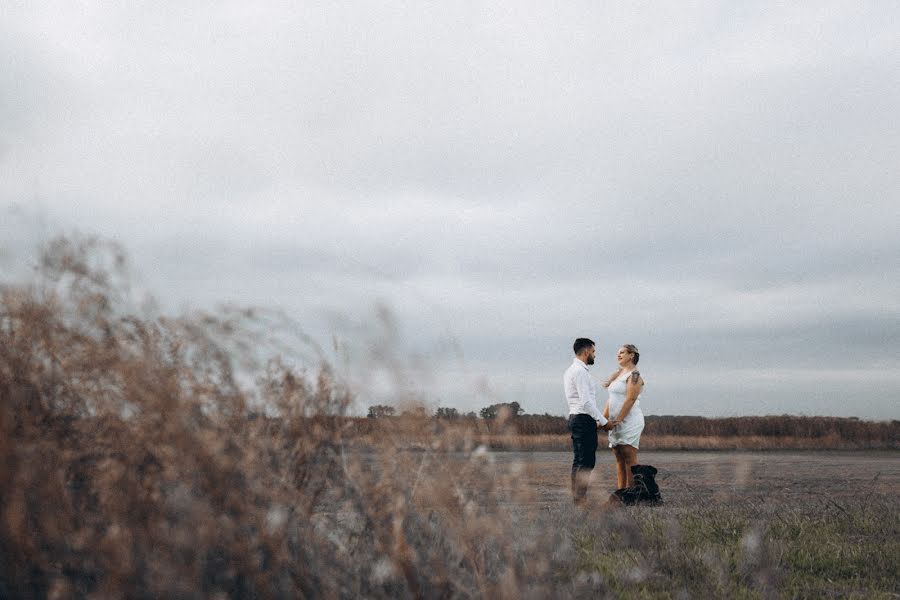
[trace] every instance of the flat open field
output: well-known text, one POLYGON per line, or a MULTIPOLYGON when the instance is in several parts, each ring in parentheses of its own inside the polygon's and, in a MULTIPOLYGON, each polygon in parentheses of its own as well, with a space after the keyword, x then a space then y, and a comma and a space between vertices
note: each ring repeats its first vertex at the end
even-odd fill
MULTIPOLYGON (((763 452, 642 452, 640 462, 658 467, 663 506, 612 507, 605 502, 615 485, 612 457, 600 451, 586 509, 573 508, 569 488, 569 452, 483 452, 469 453, 399 452, 393 473, 411 485, 409 501, 418 516, 404 518, 406 539, 454 582, 465 582, 474 571, 476 583, 460 597, 727 598, 899 598, 900 589, 900 451, 763 452)), ((337 544, 349 548, 374 525, 354 513, 321 507, 319 525, 337 544)))
MULTIPOLYGON (((648 451, 639 453, 639 462, 652 465, 659 469, 657 479, 667 508, 690 508, 699 500, 726 503, 733 501, 778 504, 795 509, 830 501, 839 502, 846 499, 858 499, 862 496, 883 497, 900 497, 900 452, 894 451, 754 452, 658 452, 648 451)), ((490 455, 500 470, 516 466, 526 478, 535 495, 534 501, 551 507, 571 501, 568 480, 572 454, 563 452, 497 452, 490 455)), ((589 494, 596 499, 604 499, 616 488, 614 464, 609 452, 600 448, 589 494)))

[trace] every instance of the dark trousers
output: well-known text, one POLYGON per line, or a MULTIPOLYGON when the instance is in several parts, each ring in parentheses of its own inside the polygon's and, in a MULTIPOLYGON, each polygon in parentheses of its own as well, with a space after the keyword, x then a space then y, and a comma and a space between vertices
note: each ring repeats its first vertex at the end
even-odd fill
POLYGON ((571 435, 573 446, 574 457, 572 465, 571 482, 573 498, 576 504, 583 502, 586 496, 587 488, 586 480, 596 463, 596 453, 598 445, 597 422, 589 415, 585 414, 569 415, 568 425, 571 435))

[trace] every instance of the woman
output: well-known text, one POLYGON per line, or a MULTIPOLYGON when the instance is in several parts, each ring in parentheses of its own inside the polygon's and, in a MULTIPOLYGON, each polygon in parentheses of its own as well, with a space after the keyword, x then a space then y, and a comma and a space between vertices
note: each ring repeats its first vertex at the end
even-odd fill
POLYGON ((619 489, 634 486, 631 466, 637 464, 637 453, 641 433, 644 427, 644 419, 639 403, 640 395, 644 382, 636 367, 639 360, 639 351, 634 345, 627 344, 618 349, 617 358, 619 368, 607 381, 604 385, 609 390, 609 397, 604 410, 604 416, 608 419, 612 418, 618 426, 609 432, 609 446, 612 450, 616 461, 617 475, 617 485, 619 489))

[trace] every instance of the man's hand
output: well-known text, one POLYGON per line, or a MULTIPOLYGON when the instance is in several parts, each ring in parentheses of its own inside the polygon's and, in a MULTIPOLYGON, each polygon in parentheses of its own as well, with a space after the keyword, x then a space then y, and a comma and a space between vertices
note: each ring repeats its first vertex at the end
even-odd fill
POLYGON ((610 431, 614 426, 613 422, 611 421, 607 421, 606 423, 602 425, 598 422, 597 427, 600 430, 606 431, 610 431))

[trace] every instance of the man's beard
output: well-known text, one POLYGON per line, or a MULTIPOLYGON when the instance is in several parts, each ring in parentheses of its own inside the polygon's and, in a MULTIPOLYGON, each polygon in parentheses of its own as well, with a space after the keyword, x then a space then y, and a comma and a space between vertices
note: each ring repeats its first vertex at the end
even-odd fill
POLYGON ((586 363, 588 365, 592 365, 596 362, 595 361, 594 357, 588 357, 586 363))

